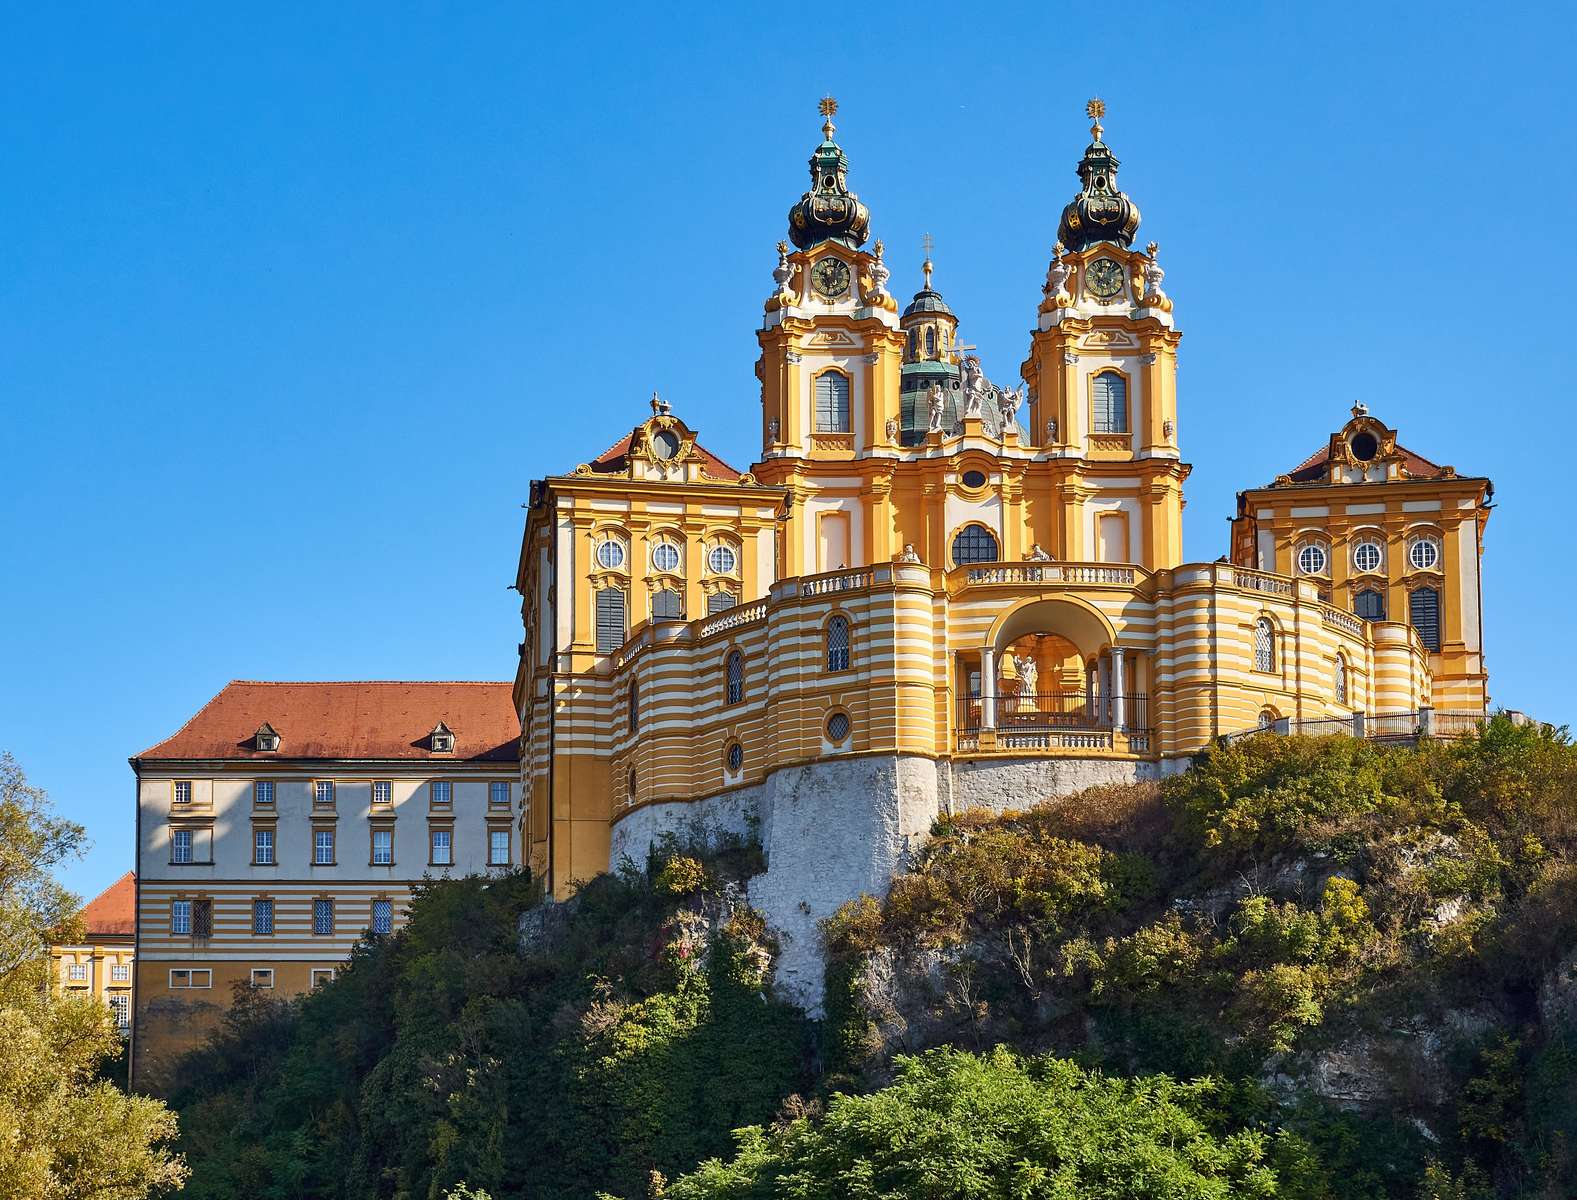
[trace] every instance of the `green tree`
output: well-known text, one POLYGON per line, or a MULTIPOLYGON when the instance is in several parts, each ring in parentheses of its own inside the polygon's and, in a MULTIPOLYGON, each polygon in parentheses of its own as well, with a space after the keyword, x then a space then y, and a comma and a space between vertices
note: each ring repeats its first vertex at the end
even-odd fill
POLYGON ((0 1194, 13 1200, 137 1200, 159 1189, 178 1188, 187 1175, 184 1163, 166 1148, 175 1135, 175 1117, 160 1101, 127 1095, 96 1075, 101 1064, 119 1051, 119 1036, 108 1009, 100 1001, 55 995, 49 984, 47 942, 51 932, 74 928, 77 901, 54 880, 50 871, 82 850, 84 829, 55 815, 45 792, 29 785, 14 757, 0 754, 0 1146, 0 1194))

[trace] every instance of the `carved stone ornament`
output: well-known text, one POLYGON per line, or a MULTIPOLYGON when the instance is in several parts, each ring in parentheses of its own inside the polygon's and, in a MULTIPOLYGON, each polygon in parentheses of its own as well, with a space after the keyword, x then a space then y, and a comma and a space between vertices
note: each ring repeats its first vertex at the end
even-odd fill
POLYGON ((917 564, 921 562, 921 559, 912 543, 906 543, 900 558, 900 562, 917 564))
POLYGON ((741 486, 756 486, 758 482, 753 473, 749 472, 745 472, 740 475, 736 482, 741 486))
POLYGON ((897 440, 900 429, 900 422, 895 418, 888 418, 884 426, 887 439, 892 442, 897 440))
POLYGON ((800 264, 789 262, 789 252, 787 243, 781 241, 777 244, 778 262, 772 273, 776 284, 776 291, 773 298, 778 300, 782 304, 792 304, 798 296, 794 283, 795 276, 800 271, 800 264))
POLYGON ((942 423, 944 408, 944 394, 941 385, 933 382, 928 392, 929 414, 928 433, 935 432, 942 432, 942 423))
POLYGON ((879 352, 873 352, 864 356, 863 361, 868 365, 874 366, 878 364, 880 360, 880 356, 879 352))
POLYGON ((797 352, 791 350, 786 353, 786 361, 791 364, 796 364, 803 361, 803 356, 797 352))
POLYGON ((780 426, 777 418, 771 418, 768 422, 767 429, 768 439, 768 443, 773 445, 777 444, 780 426))
POLYGON ((1154 352, 1141 356, 1141 363, 1146 366, 1153 365, 1158 361, 1158 356, 1154 352))
POLYGON ((1055 443, 1058 435, 1058 428, 1056 419, 1048 419, 1046 422, 1046 432, 1048 443, 1055 443))
POLYGON ((1163 420, 1162 431, 1165 438, 1169 440, 1173 437, 1175 430, 1175 424, 1171 418, 1167 418, 1163 420))
POLYGON ((883 261, 884 245, 879 238, 874 245, 874 255, 868 266, 868 275, 870 286, 866 296, 867 301, 874 306, 879 305, 888 298, 886 285, 891 273, 883 261))
POLYGON ((1076 365, 1078 361, 1078 355, 1070 351, 1064 351, 1063 358, 1064 365, 1071 366, 1076 365))
POLYGON ((1046 562, 1053 561, 1052 556, 1037 542, 1032 544, 1031 552, 1027 555, 1027 561, 1040 562, 1046 562))

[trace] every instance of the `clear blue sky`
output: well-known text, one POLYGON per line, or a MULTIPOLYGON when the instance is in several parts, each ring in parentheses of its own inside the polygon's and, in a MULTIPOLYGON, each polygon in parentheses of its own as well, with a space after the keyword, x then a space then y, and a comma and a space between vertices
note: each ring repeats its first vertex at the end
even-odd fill
POLYGON ((1107 99, 1107 138, 1163 258, 1183 331, 1179 436, 1191 462, 1186 551, 1199 560, 1223 553, 1235 488, 1265 482, 1318 447, 1361 398, 1422 454, 1495 479, 1500 506, 1488 528, 1486 623, 1494 700, 1561 722, 1573 718, 1571 636, 1574 301, 1572 9, 1568 6, 1052 6, 1037 2, 979 17, 970 7, 666 6, 270 6, 250 18, 207 7, 6 5, 0 42, 0 571, 0 743, 92 834, 94 849, 67 882, 89 895, 132 865, 132 754, 170 733, 230 678, 509 678, 520 632, 511 582, 529 479, 585 461, 641 418, 656 387, 723 457, 746 466, 757 448, 754 328, 828 90, 840 99, 839 134, 903 295, 917 288, 921 232, 935 234, 937 280, 994 378, 1011 378, 1024 355, 1060 207, 1074 194, 1087 96, 1107 99))

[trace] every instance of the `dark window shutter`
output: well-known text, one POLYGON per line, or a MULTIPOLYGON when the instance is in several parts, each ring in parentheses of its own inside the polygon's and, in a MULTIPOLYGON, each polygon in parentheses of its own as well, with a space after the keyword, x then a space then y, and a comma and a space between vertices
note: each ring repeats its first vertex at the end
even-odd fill
POLYGON ((620 648, 626 639, 626 607, 624 590, 617 588, 606 588, 598 591, 596 602, 596 629, 597 651, 601 653, 610 653, 620 648))
POLYGON ((1441 644, 1440 629, 1440 604, 1438 591, 1432 588, 1418 588, 1409 594, 1409 618, 1425 647, 1433 652, 1438 652, 1441 644))
POLYGON ((1354 596, 1354 612, 1360 617, 1369 621, 1385 620, 1385 598, 1382 592, 1372 589, 1363 589, 1354 596))

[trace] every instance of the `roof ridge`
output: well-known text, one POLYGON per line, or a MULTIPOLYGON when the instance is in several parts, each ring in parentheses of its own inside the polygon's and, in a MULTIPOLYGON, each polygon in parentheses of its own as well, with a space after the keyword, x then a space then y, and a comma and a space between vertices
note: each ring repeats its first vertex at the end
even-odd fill
POLYGON ((269 680, 235 679, 225 686, 243 685, 250 686, 410 686, 414 685, 513 686, 513 680, 487 680, 431 679, 409 680, 386 679, 300 680, 269 680))

